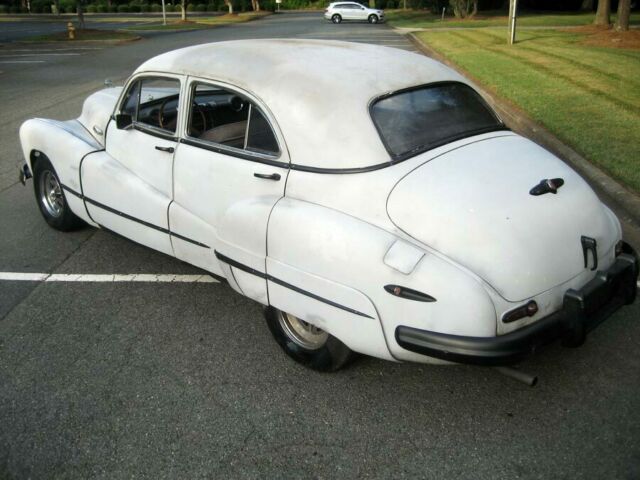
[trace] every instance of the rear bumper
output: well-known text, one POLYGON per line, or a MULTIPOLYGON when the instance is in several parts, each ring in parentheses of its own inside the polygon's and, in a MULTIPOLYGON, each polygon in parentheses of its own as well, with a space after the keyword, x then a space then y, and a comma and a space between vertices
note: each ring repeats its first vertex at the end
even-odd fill
POLYGON ((626 245, 625 253, 620 254, 610 269, 606 271, 599 271, 596 277, 579 290, 569 290, 565 293, 562 309, 532 324, 505 335, 493 337, 472 337, 444 334, 403 326, 397 326, 395 333, 396 342, 402 347, 410 351, 436 358, 459 363, 482 365, 507 365, 516 363, 542 346, 560 338, 566 346, 578 346, 583 342, 586 334, 624 305, 633 303, 636 297, 639 267, 638 258, 631 248, 626 245))

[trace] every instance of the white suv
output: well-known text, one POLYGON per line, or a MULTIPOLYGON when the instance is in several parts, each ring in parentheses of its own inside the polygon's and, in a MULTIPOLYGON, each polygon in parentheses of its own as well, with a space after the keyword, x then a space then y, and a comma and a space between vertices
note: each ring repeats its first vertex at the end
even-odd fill
POLYGON ((358 3, 352 2, 333 2, 328 6, 324 13, 324 18, 331 21, 336 24, 340 23, 344 20, 366 20, 372 24, 384 21, 384 12, 380 10, 368 8, 358 3))

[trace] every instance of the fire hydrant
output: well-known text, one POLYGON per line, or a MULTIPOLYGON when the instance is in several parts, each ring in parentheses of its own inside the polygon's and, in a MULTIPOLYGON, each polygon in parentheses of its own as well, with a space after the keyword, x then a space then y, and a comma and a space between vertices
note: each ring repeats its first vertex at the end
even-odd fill
POLYGON ((68 36, 69 40, 74 40, 75 38, 75 28, 72 22, 68 22, 67 26, 68 36))

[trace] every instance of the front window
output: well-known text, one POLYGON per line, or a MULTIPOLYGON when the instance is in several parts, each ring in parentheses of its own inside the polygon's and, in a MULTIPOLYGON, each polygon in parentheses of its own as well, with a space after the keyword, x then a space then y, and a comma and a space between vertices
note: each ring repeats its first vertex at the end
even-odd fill
POLYGON ((461 83, 448 82, 424 86, 399 92, 380 98, 372 104, 371 111, 372 118, 387 149, 395 160, 405 159, 441 145, 463 138, 486 132, 505 129, 505 127, 480 96, 471 88, 461 83))
POLYGON ((129 114, 137 125, 151 127, 170 134, 175 134, 177 123, 180 88, 180 83, 177 79, 149 77, 145 77, 134 82, 129 88, 122 105, 121 112, 129 114))

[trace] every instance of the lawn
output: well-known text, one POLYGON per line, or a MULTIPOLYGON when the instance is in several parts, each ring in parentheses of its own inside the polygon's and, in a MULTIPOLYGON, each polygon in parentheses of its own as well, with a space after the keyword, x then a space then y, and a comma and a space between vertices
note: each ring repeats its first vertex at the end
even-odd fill
MULTIPOLYGON (((473 19, 458 20, 448 14, 443 22, 440 15, 434 15, 427 11, 407 10, 392 10, 387 12, 387 22, 396 27, 409 28, 467 28, 508 26, 508 17, 504 11, 482 11, 473 19)), ((518 25, 526 27, 542 27, 575 26, 589 25, 593 23, 595 14, 589 13, 543 13, 537 12, 533 13, 523 12, 518 16, 518 25)), ((640 13, 633 13, 631 17, 631 24, 640 24, 640 13)), ((615 22, 615 13, 611 19, 615 22)))
POLYGON ((144 31, 151 30, 191 30, 202 29, 222 25, 241 23, 257 19, 271 14, 271 12, 250 12, 237 14, 213 16, 209 17, 187 17, 191 19, 186 21, 176 20, 169 20, 165 26, 160 22, 148 23, 144 25, 135 25, 122 28, 125 30, 144 31))
POLYGON ((523 30, 518 33, 519 42, 513 46, 506 45, 506 29, 484 28, 471 30, 427 31, 416 33, 419 39, 454 62, 485 87, 516 104, 570 146, 636 192, 640 191, 640 49, 607 48, 586 45, 592 35, 574 30, 523 30))
POLYGON ((47 41, 55 42, 60 41, 69 42, 84 41, 121 42, 135 40, 139 39, 140 37, 132 33, 118 30, 117 31, 97 29, 76 29, 75 34, 75 40, 69 40, 67 31, 35 36, 22 41, 37 42, 47 41))

